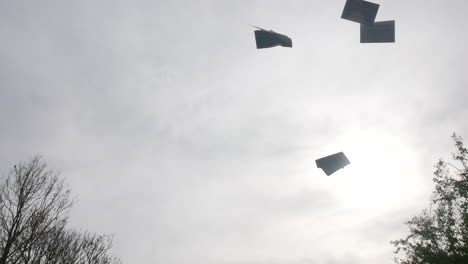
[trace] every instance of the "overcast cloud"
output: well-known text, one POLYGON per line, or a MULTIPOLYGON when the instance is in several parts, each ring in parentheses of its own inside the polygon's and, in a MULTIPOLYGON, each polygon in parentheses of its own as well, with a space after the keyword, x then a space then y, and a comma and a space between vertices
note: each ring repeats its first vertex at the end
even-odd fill
POLYGON ((0 170, 3 176, 14 163, 40 153, 51 167, 59 169, 79 199, 72 212, 71 225, 96 232, 115 234, 114 253, 126 263, 209 264, 359 264, 392 263, 394 250, 388 241, 400 238, 407 231, 403 223, 426 206, 431 191, 433 164, 452 150, 450 135, 454 131, 468 140, 468 74, 467 2, 460 0, 381 0, 377 20, 396 20, 396 44, 359 44, 359 24, 340 19, 345 0, 231 1, 178 1, 112 0, 50 1, 0 0, 0 170), (256 50, 253 30, 249 24, 277 31, 292 37, 294 47, 256 50), (315 159, 344 150, 352 164, 329 178, 315 166, 315 159))

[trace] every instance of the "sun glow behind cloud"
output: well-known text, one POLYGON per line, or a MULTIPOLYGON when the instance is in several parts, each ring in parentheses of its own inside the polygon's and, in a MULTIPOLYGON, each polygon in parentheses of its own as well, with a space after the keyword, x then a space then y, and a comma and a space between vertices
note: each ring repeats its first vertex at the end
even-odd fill
POLYGON ((368 129, 364 131, 358 130, 353 131, 346 134, 338 141, 352 163, 335 175, 342 183, 338 185, 340 189, 338 192, 345 203, 351 204, 363 210, 377 214, 387 211, 391 208, 395 209, 403 203, 418 195, 421 190, 414 186, 419 186, 418 178, 414 176, 420 172, 418 154, 408 143, 403 141, 398 135, 393 135, 383 131, 368 129))

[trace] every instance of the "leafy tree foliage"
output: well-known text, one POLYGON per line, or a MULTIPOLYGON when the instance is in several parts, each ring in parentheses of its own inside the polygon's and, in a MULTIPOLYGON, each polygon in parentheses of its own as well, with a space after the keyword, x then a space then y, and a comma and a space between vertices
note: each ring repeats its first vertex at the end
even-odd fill
POLYGON ((403 264, 468 264, 468 150, 464 147, 462 138, 453 133, 452 138, 455 144, 456 152, 452 154, 452 159, 456 164, 449 163, 441 159, 435 166, 434 179, 435 187, 430 202, 430 207, 422 212, 419 216, 414 217, 406 223, 409 227, 410 233, 406 238, 391 242, 396 248, 396 263, 403 264))
POLYGON ((69 211, 75 201, 70 196, 70 191, 56 173, 51 170, 47 170, 47 166, 39 157, 35 157, 30 162, 17 164, 6 177, 0 179, 0 264, 118 264, 119 260, 109 255, 109 250, 112 245, 112 239, 108 236, 70 230, 66 228, 69 211))

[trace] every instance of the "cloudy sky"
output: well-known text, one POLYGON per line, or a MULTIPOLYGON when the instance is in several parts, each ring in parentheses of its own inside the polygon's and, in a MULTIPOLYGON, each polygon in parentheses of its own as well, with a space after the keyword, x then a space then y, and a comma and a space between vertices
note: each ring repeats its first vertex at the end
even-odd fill
POLYGON ((359 44, 359 24, 340 19, 345 0, 267 0, 129 1, 107 0, 53 1, 0 0, 0 173, 5 176, 11 165, 40 153, 52 168, 59 169, 79 199, 72 212, 71 226, 100 233, 115 234, 114 253, 126 263, 209 264, 359 264, 393 263, 391 240, 401 238, 407 231, 403 223, 427 205, 432 186, 433 164, 452 150, 451 132, 468 138, 468 76, 466 72, 468 58, 467 3, 462 0, 381 0, 377 20, 396 20, 396 44, 359 44), (253 29, 250 24, 274 30, 292 37, 294 47, 256 50, 253 29), (315 166, 315 159, 344 150, 352 164, 329 178, 315 166))

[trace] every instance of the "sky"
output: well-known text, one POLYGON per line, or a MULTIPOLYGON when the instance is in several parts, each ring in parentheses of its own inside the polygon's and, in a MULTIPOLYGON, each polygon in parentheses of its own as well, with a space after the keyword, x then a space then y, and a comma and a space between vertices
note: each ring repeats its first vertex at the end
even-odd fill
POLYGON ((112 0, 51 1, 0 0, 0 175, 6 175, 12 166, 37 154, 41 155, 51 168, 59 170, 77 198, 70 220, 70 227, 114 236, 113 253, 126 263, 209 264, 355 264, 393 263, 393 248, 389 241, 402 238, 408 231, 404 223, 427 206, 432 188, 433 166, 440 157, 450 157, 453 146, 450 136, 454 132, 468 139, 468 76, 466 72, 468 58, 467 3, 461 0, 381 0, 376 21, 396 20, 396 44, 359 44, 359 25, 340 18, 345 0, 236 1, 220 0, 178 1, 112 0), (293 48, 256 49, 253 29, 250 24, 275 31, 292 37, 293 48), (341 151, 346 154, 352 164, 329 177, 316 167, 315 159, 341 151))

